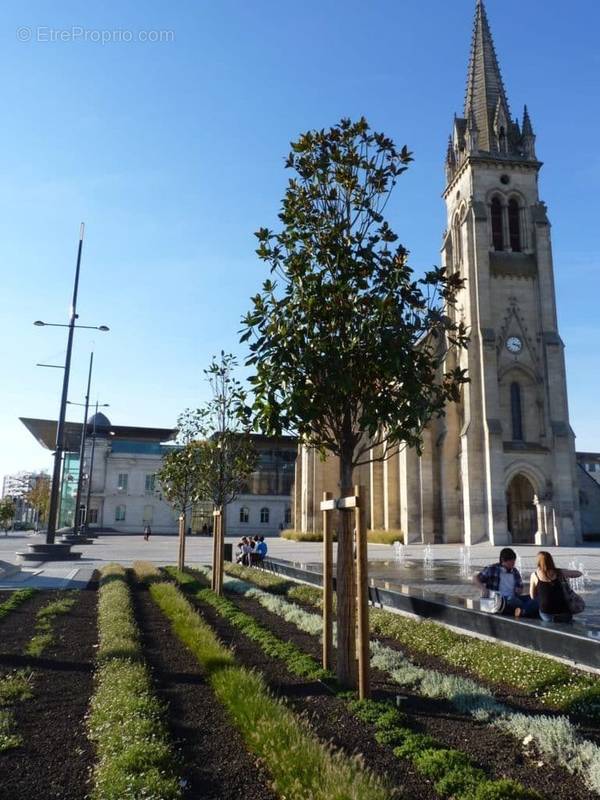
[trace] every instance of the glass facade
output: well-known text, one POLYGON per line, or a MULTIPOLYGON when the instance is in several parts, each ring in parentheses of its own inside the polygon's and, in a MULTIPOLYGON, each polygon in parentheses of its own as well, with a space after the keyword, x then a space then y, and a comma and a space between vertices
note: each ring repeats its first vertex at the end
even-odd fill
POLYGON ((79 454, 73 453, 66 453, 64 457, 60 497, 60 504, 58 520, 58 528, 74 526, 76 496, 79 473, 79 454))
POLYGON ((162 455, 171 450, 173 448, 163 447, 159 442, 127 440, 117 440, 111 442, 111 452, 116 453, 147 454, 154 455, 162 455))

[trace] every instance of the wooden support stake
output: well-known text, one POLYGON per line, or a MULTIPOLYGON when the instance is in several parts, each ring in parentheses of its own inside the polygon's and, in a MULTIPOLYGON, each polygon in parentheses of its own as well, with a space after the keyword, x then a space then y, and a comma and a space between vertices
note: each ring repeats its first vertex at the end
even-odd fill
POLYGON ((179 517, 179 521, 178 564, 178 570, 183 571, 185 564, 185 514, 181 514, 179 517))
POLYGON ((223 589, 223 571, 224 549, 223 512, 219 509, 218 514, 215 519, 216 523, 215 528, 216 533, 215 544, 216 563, 213 571, 215 576, 214 585, 214 591, 221 596, 223 589))
POLYGON ((354 514, 356 535, 356 584, 357 606, 357 627, 358 639, 357 643, 359 698, 364 699, 368 698, 370 694, 369 665, 369 621, 368 598, 368 562, 366 516, 364 506, 364 493, 356 485, 355 494, 357 501, 354 514))
POLYGON ((213 511, 213 552, 212 563, 211 584, 211 588, 214 592, 216 588, 218 562, 218 556, 217 558, 218 551, 217 547, 218 543, 218 523, 219 517, 217 511, 213 511))
MULTIPOLYGON (((333 556, 333 540, 330 522, 331 510, 323 510, 323 628, 323 669, 332 670, 333 664, 333 595, 332 584, 333 572, 332 568, 333 556)), ((323 501, 331 500, 332 496, 331 492, 323 492, 323 501)))

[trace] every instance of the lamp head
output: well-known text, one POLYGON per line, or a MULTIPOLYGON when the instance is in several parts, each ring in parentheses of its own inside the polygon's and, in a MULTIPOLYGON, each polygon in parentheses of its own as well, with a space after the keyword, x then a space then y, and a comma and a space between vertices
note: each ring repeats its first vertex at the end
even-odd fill
POLYGON ((45 324, 43 321, 39 320, 38 320, 33 323, 36 326, 44 326, 45 324))

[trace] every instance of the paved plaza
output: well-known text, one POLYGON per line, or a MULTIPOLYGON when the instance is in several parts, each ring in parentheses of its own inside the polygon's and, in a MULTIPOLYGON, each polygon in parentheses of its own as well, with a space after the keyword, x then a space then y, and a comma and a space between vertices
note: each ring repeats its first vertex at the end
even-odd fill
MULTIPOLYGON (((424 545, 411 545, 403 548, 403 564, 396 560, 394 547, 389 545, 369 544, 369 576, 379 583, 388 582, 392 587, 407 586, 427 591, 470 597, 478 597, 478 590, 467 577, 485 564, 498 560, 499 548, 483 545, 471 546, 468 569, 461 569, 461 545, 434 545, 429 548, 430 560, 425 561, 426 551, 424 545)), ((74 547, 83 554, 80 561, 55 562, 21 565, 19 571, 0 580, 0 588, 32 585, 50 588, 76 588, 86 584, 95 569, 113 561, 129 566, 140 558, 160 565, 175 564, 177 559, 177 537, 172 535, 153 535, 148 543, 139 535, 100 534, 93 544, 74 547)), ((550 548, 560 566, 582 565, 586 578, 583 592, 587 602, 600 609, 600 547, 585 546, 574 548, 550 548)), ((277 537, 267 539, 270 556, 319 568, 322 558, 322 544, 318 542, 295 542, 277 537)), ((0 537, 0 561, 18 565, 16 554, 30 543, 43 541, 43 537, 19 532, 0 537)), ((212 556, 212 538, 192 536, 187 538, 186 563, 210 563, 212 556)), ((520 561, 519 565, 525 582, 534 567, 538 546, 516 546, 520 561)), ((226 541, 236 544, 239 537, 227 537, 226 541)))

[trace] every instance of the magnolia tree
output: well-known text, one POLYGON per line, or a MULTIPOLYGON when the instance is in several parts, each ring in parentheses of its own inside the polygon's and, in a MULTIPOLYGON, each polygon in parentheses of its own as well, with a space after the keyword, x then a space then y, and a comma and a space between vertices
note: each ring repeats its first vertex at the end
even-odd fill
MULTIPOLYGON (((253 409, 256 427, 276 436, 286 430, 298 435, 302 443, 339 458, 339 482, 342 495, 352 494, 354 468, 373 459, 374 451, 387 458, 403 445, 420 449, 423 426, 434 416, 443 414, 446 403, 459 399, 459 391, 467 376, 460 368, 446 368, 448 351, 467 346, 466 331, 456 312, 456 299, 463 282, 459 275, 436 267, 415 279, 404 248, 382 214, 394 187, 412 159, 406 148, 398 150, 389 138, 370 129, 366 121, 343 120, 329 130, 306 132, 294 143, 285 167, 294 170, 282 203, 279 233, 264 227, 257 232, 259 258, 269 265, 271 276, 263 284, 243 322, 242 341, 248 341, 251 353, 246 363, 255 367, 253 409), (374 450, 374 442, 386 445, 374 450)), ((355 685, 353 538, 349 514, 342 514, 337 553, 338 677, 345 685, 355 685)))

